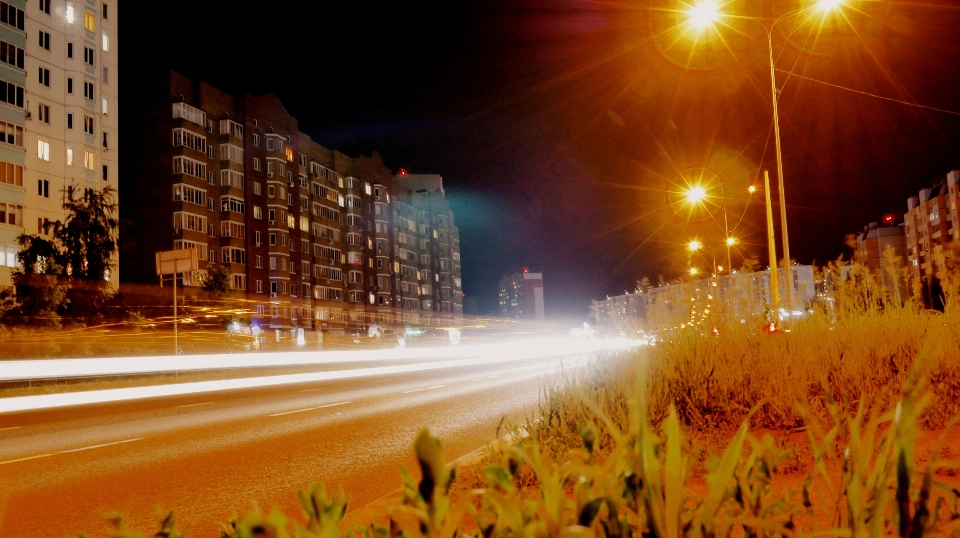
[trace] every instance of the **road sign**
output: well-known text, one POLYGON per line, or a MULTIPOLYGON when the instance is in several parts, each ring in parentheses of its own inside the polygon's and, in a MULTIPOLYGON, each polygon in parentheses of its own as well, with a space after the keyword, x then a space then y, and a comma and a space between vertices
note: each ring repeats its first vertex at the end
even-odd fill
POLYGON ((157 274, 164 275, 191 272, 199 269, 198 249, 180 249, 177 250, 157 252, 155 257, 157 274))

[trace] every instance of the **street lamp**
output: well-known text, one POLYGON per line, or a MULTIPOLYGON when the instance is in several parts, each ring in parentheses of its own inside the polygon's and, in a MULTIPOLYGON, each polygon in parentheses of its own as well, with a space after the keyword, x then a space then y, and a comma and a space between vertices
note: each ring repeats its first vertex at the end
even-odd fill
MULTIPOLYGON (((775 65, 772 40, 773 30, 777 23, 785 18, 795 16, 810 8, 804 8, 781 15, 768 26, 766 26, 758 19, 745 19, 754 21, 761 25, 767 35, 775 141, 782 230, 786 296, 788 311, 793 311, 793 285, 791 261, 789 245, 783 174, 781 141, 779 125, 778 98, 778 91, 776 85, 775 65)), ((719 9, 710 9, 705 5, 709 0, 705 0, 688 9, 689 24, 698 31, 702 30, 716 22, 721 16, 719 9)), ((845 0, 818 0, 814 6, 825 13, 840 8, 845 0)), ((771 259, 771 272, 776 266, 776 259, 771 259)))

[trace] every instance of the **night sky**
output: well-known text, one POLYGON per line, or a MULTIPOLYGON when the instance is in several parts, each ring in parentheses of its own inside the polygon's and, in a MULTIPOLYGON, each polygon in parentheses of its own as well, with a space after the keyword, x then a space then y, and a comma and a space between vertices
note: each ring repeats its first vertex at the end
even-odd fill
MULTIPOLYGON (((461 232, 464 292, 479 299, 481 313, 494 313, 498 278, 525 267, 544 273, 548 317, 585 318, 590 300, 634 289, 640 277, 674 279, 691 264, 709 267, 709 252, 722 257, 723 211, 740 242, 732 257, 735 267, 751 256, 767 266, 762 190, 750 198, 746 187, 761 184, 763 168, 776 180, 766 35, 754 17, 773 18, 804 5, 796 1, 737 0, 721 8, 730 15, 698 38, 682 25, 678 0, 611 1, 521 0, 367 1, 124 0, 119 7, 122 108, 144 106, 137 100, 136 81, 150 71, 174 69, 232 92, 275 93, 313 140, 351 155, 379 152, 389 168, 441 174, 461 232), (709 205, 692 213, 678 202, 682 184, 702 181, 707 188, 709 205), (682 246, 693 236, 705 242, 708 253, 689 260, 682 246)), ((824 262, 847 252, 844 236, 891 212, 901 222, 907 198, 960 164, 960 115, 903 105, 820 84, 810 78, 890 98, 960 112, 960 9, 955 0, 891 1, 847 0, 846 6, 825 18, 812 10, 778 24, 773 37, 781 86, 780 117, 792 257, 802 263, 824 262)), ((136 137, 137 126, 122 121, 123 138, 136 137)))

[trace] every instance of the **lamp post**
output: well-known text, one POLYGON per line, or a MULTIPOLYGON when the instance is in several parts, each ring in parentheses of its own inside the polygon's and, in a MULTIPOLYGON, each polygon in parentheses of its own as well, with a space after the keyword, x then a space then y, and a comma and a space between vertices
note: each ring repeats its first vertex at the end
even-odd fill
MULTIPOLYGON (((764 30, 767 36, 775 141, 783 249, 784 259, 786 300, 788 310, 792 315, 793 307, 793 285, 791 261, 789 250, 789 243, 784 186, 784 180, 778 106, 778 91, 776 85, 775 65, 772 40, 773 31, 778 22, 786 18, 798 15, 811 8, 804 8, 781 15, 768 26, 764 25, 759 19, 745 19, 759 23, 764 30)), ((689 24, 699 32, 713 25, 722 15, 715 0, 700 0, 688 10, 689 24)), ((839 8, 845 0, 817 0, 815 7, 825 12, 839 8)), ((775 270, 777 265, 774 257, 770 262, 771 271, 775 270)))
MULTIPOLYGON (((739 242, 737 238, 731 236, 728 223, 728 218, 726 210, 726 195, 721 197, 721 208, 723 213, 724 223, 724 241, 726 248, 726 261, 728 274, 732 275, 733 268, 731 256, 731 248, 739 242)), ((698 185, 690 187, 684 192, 687 202, 691 204, 698 204, 703 202, 708 196, 705 188, 698 185)), ((703 246, 701 242, 697 240, 693 240, 688 245, 688 249, 692 251, 699 250, 703 246)), ((751 186, 748 191, 753 194, 755 187, 751 186)), ((716 270, 716 263, 714 267, 716 270)))

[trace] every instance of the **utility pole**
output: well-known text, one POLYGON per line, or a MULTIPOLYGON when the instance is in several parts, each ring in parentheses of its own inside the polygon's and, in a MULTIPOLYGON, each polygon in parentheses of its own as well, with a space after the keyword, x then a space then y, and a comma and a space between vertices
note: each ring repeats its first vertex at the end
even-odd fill
POLYGON ((775 243, 775 234, 770 191, 770 186, 769 173, 765 169, 764 173, 766 209, 767 223, 767 232, 770 273, 771 301, 774 312, 774 321, 779 321, 780 312, 779 295, 779 270, 777 262, 775 243))

